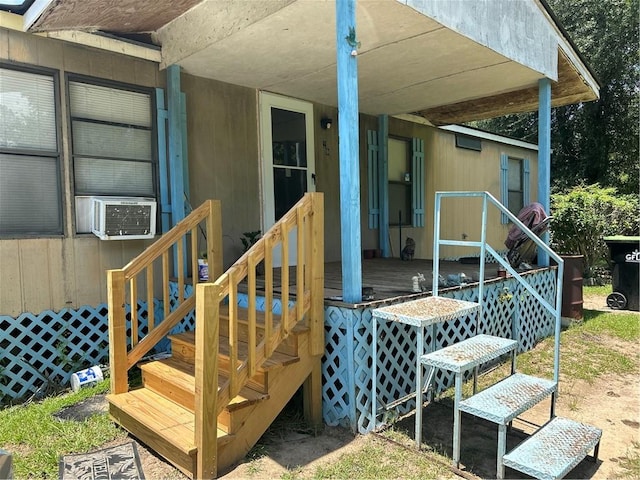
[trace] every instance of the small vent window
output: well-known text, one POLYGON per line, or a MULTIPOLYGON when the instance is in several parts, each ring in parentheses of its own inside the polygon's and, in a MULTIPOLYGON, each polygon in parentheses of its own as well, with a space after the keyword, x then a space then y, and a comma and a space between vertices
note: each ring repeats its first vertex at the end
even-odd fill
POLYGON ((457 148, 460 148, 472 150, 480 152, 482 149, 482 143, 480 139, 460 134, 455 134, 455 143, 457 148))

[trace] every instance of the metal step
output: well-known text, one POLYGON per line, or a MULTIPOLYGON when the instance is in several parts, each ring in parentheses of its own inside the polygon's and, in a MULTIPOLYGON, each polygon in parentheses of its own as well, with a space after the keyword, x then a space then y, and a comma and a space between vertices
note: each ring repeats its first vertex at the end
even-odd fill
POLYGON ((457 373, 464 372, 507 353, 513 352, 519 343, 514 340, 482 334, 481 334, 455 344, 422 356, 421 360, 424 365, 431 366, 457 373))
POLYGON ((460 402, 459 410, 490 421, 500 425, 506 425, 519 415, 557 391, 557 383, 551 380, 543 379, 519 373, 515 373, 509 377, 467 399, 460 402))
POLYGON ((594 449, 594 461, 597 461, 598 451, 602 430, 595 427, 564 418, 556 417, 509 453, 503 457, 503 465, 539 479, 560 479, 566 475, 587 456, 588 452, 594 449))

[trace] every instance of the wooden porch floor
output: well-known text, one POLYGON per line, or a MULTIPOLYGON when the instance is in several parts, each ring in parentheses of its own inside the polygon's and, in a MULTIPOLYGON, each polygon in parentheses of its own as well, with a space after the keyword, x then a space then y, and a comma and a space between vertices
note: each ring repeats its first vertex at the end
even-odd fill
MULTIPOLYGON (((433 264, 432 260, 415 259, 410 261, 405 261, 395 258, 376 258, 362 260, 363 288, 372 288, 374 298, 353 306, 366 305, 400 297, 409 297, 422 294, 417 294, 412 291, 413 284, 412 277, 420 273, 425 277, 424 287, 428 291, 432 290, 432 274, 433 264)), ((341 262, 331 262, 325 264, 325 285, 324 292, 325 304, 353 305, 342 303, 342 281, 341 262)), ((446 279, 448 275, 463 273, 474 282, 478 282, 480 267, 479 263, 466 263, 451 261, 440 261, 440 274, 446 279)), ((498 265, 495 263, 485 264, 485 281, 498 278, 497 271, 498 265)), ((280 291, 281 279, 281 273, 279 268, 274 270, 274 291, 280 291)), ((290 274, 290 289, 292 296, 295 292, 295 267, 291 267, 290 274)), ((264 277, 258 277, 257 284, 259 289, 264 286, 264 277)))

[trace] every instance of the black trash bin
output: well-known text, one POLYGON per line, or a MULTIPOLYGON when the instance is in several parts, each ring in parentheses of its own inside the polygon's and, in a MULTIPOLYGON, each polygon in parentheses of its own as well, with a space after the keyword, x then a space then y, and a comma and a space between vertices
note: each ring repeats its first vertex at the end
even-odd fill
POLYGON ((613 309, 624 309, 640 311, 640 285, 640 236, 613 236, 603 238, 610 250, 610 258, 612 265, 612 281, 613 293, 607 297, 607 305, 613 309))

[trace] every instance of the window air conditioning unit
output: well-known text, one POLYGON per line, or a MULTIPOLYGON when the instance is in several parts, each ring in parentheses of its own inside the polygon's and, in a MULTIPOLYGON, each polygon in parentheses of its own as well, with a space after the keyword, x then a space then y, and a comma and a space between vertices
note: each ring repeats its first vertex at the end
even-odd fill
POLYGON ((92 197, 92 232, 102 240, 118 240, 149 239, 155 237, 156 223, 156 203, 153 199, 134 197, 92 197))

